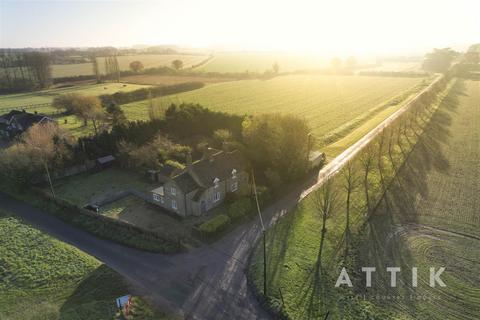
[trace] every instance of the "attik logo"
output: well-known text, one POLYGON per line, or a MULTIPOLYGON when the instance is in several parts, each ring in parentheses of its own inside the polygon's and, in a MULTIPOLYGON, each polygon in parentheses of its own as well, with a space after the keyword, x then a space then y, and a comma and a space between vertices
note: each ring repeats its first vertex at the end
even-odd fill
MULTIPOLYGON (((435 287, 437 283, 441 287, 446 287, 446 285, 439 276, 445 271, 445 267, 440 267, 437 271, 432 267, 429 269, 430 273, 430 279, 429 283, 430 287, 435 287)), ((335 287, 339 287, 342 285, 346 285, 349 287, 353 287, 351 280, 345 267, 343 267, 338 278, 336 282, 335 287)), ((390 273, 390 287, 397 287, 397 274, 401 271, 401 267, 387 267, 386 271, 390 273)), ((371 287, 372 275, 377 269, 374 267, 362 267, 361 269, 366 275, 366 287, 371 287)), ((412 267, 411 274, 411 281, 412 287, 418 287, 418 271, 417 267, 412 267)))

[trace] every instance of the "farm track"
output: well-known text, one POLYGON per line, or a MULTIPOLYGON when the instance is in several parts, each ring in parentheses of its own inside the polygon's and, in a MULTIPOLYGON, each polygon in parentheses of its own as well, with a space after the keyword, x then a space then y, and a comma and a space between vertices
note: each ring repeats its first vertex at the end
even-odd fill
MULTIPOLYGON (((253 221, 238 227, 220 241, 182 254, 168 255, 147 253, 101 239, 61 221, 49 214, 28 204, 20 202, 5 194, 0 193, 0 202, 4 208, 63 241, 67 242, 94 256, 130 280, 140 292, 149 295, 163 309, 182 313, 189 319, 266 319, 270 317, 260 306, 248 287, 245 273, 250 253, 261 234, 261 228, 258 221, 253 221)), ((297 205, 304 198, 317 189, 331 176, 335 174, 386 127, 407 110, 413 100, 434 83, 407 101, 403 106, 366 135, 328 164, 318 173, 314 173, 308 180, 297 186, 286 196, 270 206, 263 211, 264 221, 269 228, 282 216, 297 205)), ((441 80, 439 75, 435 81, 441 80)))

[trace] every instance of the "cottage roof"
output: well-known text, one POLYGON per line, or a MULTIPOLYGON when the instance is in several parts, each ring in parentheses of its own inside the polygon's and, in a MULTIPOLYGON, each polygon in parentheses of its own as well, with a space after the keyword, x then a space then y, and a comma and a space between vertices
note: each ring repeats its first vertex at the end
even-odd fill
POLYGON ((37 123, 41 122, 45 119, 48 119, 50 121, 54 121, 45 115, 41 114, 34 114, 22 111, 14 110, 13 110, 8 113, 1 116, 0 117, 0 122, 5 122, 10 123, 13 119, 25 129, 25 130, 37 123))
POLYGON ((201 187, 190 174, 188 171, 184 171, 184 172, 176 176, 172 179, 183 192, 188 193, 197 189, 201 187))
POLYGON ((234 169, 238 172, 240 170, 245 170, 245 162, 239 151, 235 150, 236 151, 228 152, 220 151, 210 157, 203 159, 192 164, 192 169, 202 184, 206 187, 213 186, 215 178, 217 178, 221 181, 232 176, 232 172, 234 169))
MULTIPOLYGON (((246 163, 238 150, 230 152, 218 151, 218 152, 193 163, 185 170, 181 173, 173 177, 172 179, 184 193, 188 193, 200 188, 203 190, 214 185, 214 181, 217 177, 221 181, 232 176, 232 172, 235 168, 236 172, 246 169, 246 163)), ((197 193, 197 195, 201 195, 203 192, 197 193)))

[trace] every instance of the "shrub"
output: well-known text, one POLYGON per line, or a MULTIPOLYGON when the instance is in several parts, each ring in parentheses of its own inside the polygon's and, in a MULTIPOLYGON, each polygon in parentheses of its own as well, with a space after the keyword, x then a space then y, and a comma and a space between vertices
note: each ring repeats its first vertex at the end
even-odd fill
POLYGON ((207 236, 212 236, 217 234, 223 231, 227 228, 231 221, 230 217, 224 214, 219 214, 206 222, 200 225, 198 229, 203 234, 207 236))
POLYGON ((241 219, 251 213, 253 208, 253 204, 249 198, 243 198, 236 201, 229 207, 228 211, 228 215, 232 220, 236 220, 241 219))

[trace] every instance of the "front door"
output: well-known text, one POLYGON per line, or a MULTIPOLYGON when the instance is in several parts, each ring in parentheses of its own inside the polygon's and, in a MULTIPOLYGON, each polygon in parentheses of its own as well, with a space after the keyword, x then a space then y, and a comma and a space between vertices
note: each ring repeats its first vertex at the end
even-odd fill
POLYGON ((205 201, 201 201, 201 214, 204 214, 206 211, 206 203, 205 201))

